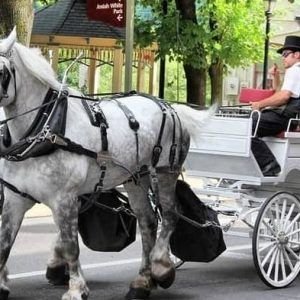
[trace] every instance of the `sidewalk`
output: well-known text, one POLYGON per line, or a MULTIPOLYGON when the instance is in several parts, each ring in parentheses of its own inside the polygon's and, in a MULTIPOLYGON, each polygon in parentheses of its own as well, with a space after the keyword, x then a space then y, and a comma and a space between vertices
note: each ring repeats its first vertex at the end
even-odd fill
POLYGON ((45 217, 52 216, 52 212, 51 211, 48 207, 43 204, 36 204, 35 206, 28 211, 27 212, 25 215, 25 218, 45 217))

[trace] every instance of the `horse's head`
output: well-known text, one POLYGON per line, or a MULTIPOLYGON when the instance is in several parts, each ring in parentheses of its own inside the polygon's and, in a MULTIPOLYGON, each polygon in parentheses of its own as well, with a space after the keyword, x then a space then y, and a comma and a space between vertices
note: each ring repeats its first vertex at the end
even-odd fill
POLYGON ((15 78, 14 69, 12 61, 11 56, 12 49, 16 40, 16 30, 15 27, 7 38, 0 41, 0 106, 4 106, 9 104, 14 100, 16 91, 15 88, 15 78))

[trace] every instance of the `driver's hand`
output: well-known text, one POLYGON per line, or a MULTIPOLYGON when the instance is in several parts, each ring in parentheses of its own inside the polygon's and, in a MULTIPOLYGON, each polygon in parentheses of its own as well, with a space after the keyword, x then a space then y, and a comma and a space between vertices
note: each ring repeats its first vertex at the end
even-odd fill
POLYGON ((258 111, 262 109, 262 108, 259 101, 255 102, 250 102, 250 103, 252 110, 258 110, 258 111))

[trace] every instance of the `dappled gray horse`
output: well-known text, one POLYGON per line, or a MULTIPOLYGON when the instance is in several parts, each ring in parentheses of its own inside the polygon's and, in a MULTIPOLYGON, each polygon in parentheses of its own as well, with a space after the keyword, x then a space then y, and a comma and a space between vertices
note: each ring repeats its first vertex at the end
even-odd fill
POLYGON ((0 105, 3 106, 9 130, 9 137, 0 153, 5 160, 3 178, 5 185, 5 198, 3 210, 0 243, 0 299, 7 299, 8 295, 6 263, 12 246, 26 211, 39 200, 50 208, 59 231, 49 263, 48 268, 55 270, 67 264, 70 277, 68 290, 61 299, 68 300, 87 299, 89 291, 79 264, 78 227, 79 195, 92 192, 96 185, 105 191, 123 183, 128 194, 130 205, 138 221, 142 239, 142 262, 137 276, 131 283, 127 299, 144 299, 148 297, 152 288, 158 284, 167 288, 173 283, 175 272, 174 267, 169 257, 169 239, 176 223, 175 206, 175 185, 189 146, 189 136, 186 125, 194 129, 200 128, 209 112, 196 112, 189 108, 180 106, 173 109, 161 101, 145 95, 123 95, 110 100, 104 100, 95 104, 88 101, 84 104, 74 96, 81 96, 78 92, 69 90, 58 82, 48 62, 34 49, 30 49, 17 43, 15 30, 8 37, 0 42, 0 105), (157 219, 147 196, 149 188, 154 185, 162 212, 162 225, 160 235, 156 239, 157 219), (90 125, 94 120, 99 126, 90 125), (64 128, 60 132, 57 127, 64 128))

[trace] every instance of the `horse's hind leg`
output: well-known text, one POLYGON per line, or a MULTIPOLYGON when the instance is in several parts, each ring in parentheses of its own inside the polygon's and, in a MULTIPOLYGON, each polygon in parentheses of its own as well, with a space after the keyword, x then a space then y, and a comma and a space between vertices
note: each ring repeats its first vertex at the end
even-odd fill
POLYGON ((175 205, 176 207, 175 194, 176 182, 179 174, 173 173, 164 173, 162 174, 158 174, 159 192, 159 199, 162 209, 162 221, 160 234, 153 249, 151 253, 151 276, 160 286, 164 288, 168 288, 173 282, 175 278, 175 270, 174 265, 170 258, 169 253, 169 245, 170 237, 175 228, 177 220, 175 213, 175 205))
POLYGON ((61 262, 65 261, 68 265, 70 279, 69 280, 69 290, 63 295, 62 300, 84 300, 88 298, 89 290, 87 286, 80 266, 79 259, 78 230, 78 202, 76 197, 71 197, 69 194, 64 197, 62 197, 56 202, 59 203, 53 211, 54 220, 59 229, 59 234, 54 249, 54 257, 61 259, 61 262))
POLYGON ((126 299, 145 299, 149 297, 151 289, 152 289, 156 286, 151 277, 150 253, 155 243, 157 228, 157 220, 150 203, 148 199, 148 190, 150 186, 149 179, 147 176, 142 178, 139 186, 132 182, 124 185, 128 194, 130 205, 137 218, 142 240, 142 262, 139 271, 139 275, 131 282, 129 291, 126 296, 126 299))
POLYGON ((9 191, 5 193, 5 200, 2 213, 2 220, 0 238, 0 300, 4 300, 8 299, 9 289, 6 284, 7 284, 7 272, 6 263, 17 234, 21 225, 25 212, 35 204, 31 201, 20 197, 9 191))

